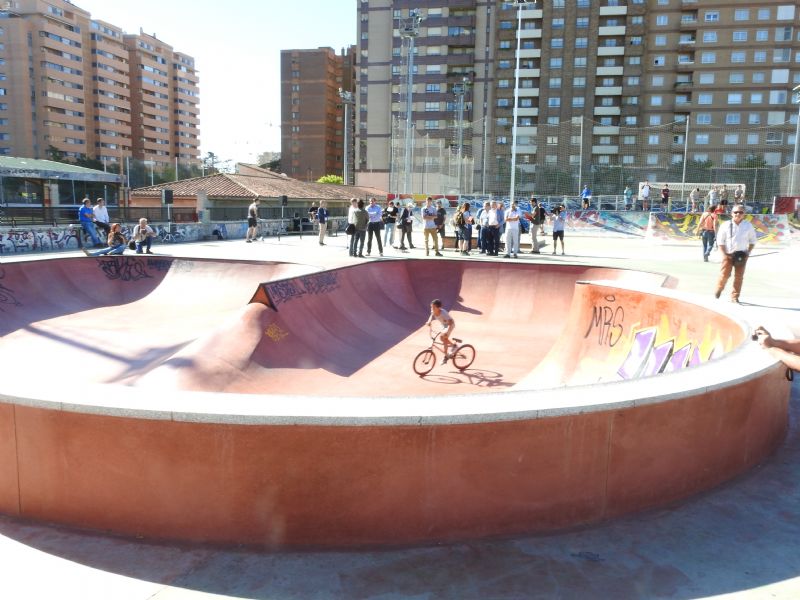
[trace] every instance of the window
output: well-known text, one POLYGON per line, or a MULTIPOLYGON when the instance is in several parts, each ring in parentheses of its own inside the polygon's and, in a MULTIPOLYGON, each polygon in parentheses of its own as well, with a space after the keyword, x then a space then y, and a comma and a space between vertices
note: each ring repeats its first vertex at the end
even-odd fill
POLYGON ((702 105, 713 104, 713 93, 702 93, 698 95, 698 104, 702 105))
POLYGON ((636 138, 637 137, 633 136, 628 135, 630 136, 623 136, 622 141, 623 144, 628 145, 632 145, 636 143, 636 138))
POLYGON ((766 144, 772 145, 783 144, 783 132, 767 132, 766 137, 766 144))
POLYGON ((440 109, 440 103, 438 102, 426 102, 425 105, 425 111, 431 112, 432 111, 439 111, 440 109))
POLYGON ((497 102, 497 106, 500 107, 506 107, 510 106, 510 99, 506 98, 498 98, 497 102))
POLYGON ((575 41, 575 47, 578 48, 587 48, 588 46, 588 38, 586 37, 578 37, 575 41))
POLYGON ((781 49, 775 49, 773 55, 773 62, 778 63, 789 62, 791 59, 791 48, 783 48, 781 49))
POLYGON ((631 36, 629 40, 630 45, 632 45, 637 46, 642 44, 642 36, 631 36))
POLYGON ((582 76, 580 77, 574 77, 573 80, 573 87, 576 88, 585 88, 586 86, 586 77, 582 76))
POLYGON ((732 42, 746 42, 748 38, 748 34, 747 31, 742 30, 738 31, 732 31, 732 42))
POLYGON ((622 163, 625 164, 633 164, 634 162, 634 156, 632 155, 624 155, 622 158, 622 163))
POLYGON ((496 139, 496 143, 499 145, 503 145, 508 144, 508 140, 507 136, 498 136, 496 139))
POLYGON ((776 20, 794 20, 795 14, 795 5, 780 5, 777 8, 776 20))
POLYGON ((436 83, 430 83, 426 84, 426 92, 431 93, 435 93, 440 92, 440 84, 436 83))
POLYGON ((546 139, 546 144, 549 145, 558 145, 558 136, 547 136, 546 139))
POLYGON ((611 145, 611 136, 599 136, 599 137, 598 141, 599 145, 611 145))
POLYGON ((759 135, 756 133, 748 133, 747 136, 746 140, 748 145, 755 145, 759 143, 759 135))
POLYGON ((627 96, 623 98, 623 102, 627 105, 638 105, 639 103, 639 97, 637 96, 627 96))
POLYGON ((712 123, 711 113, 698 113, 696 117, 696 123, 699 125, 707 125, 712 123))
POLYGON ((768 30, 757 30, 755 36, 755 40, 761 42, 765 41, 769 41, 769 34, 768 30))
POLYGON ((546 124, 549 125, 558 125, 559 123, 559 117, 557 116, 548 116, 546 119, 546 124))
POLYGON ((561 69, 563 64, 563 58, 561 57, 551 57, 549 62, 550 64, 550 68, 553 69, 561 69))
POLYGON ((702 37, 704 43, 716 43, 717 41, 717 32, 715 31, 706 31, 704 32, 703 33, 703 39, 702 37))
POLYGON ((548 98, 548 106, 551 107, 560 107, 560 97, 552 97, 548 98))
POLYGON ((749 21, 749 9, 744 8, 742 9, 736 9, 734 13, 734 21, 749 21))
POLYGON ((752 82, 755 83, 764 83, 765 81, 765 73, 763 72, 753 72, 752 77, 752 82))
POLYGON ((583 108, 585 105, 585 99, 582 97, 577 97, 577 96, 572 98, 572 107, 575 108, 583 108))
POLYGON ((498 68, 503 69, 510 69, 512 64, 511 60, 501 60, 499 61, 498 62, 498 68))
POLYGON ((561 88, 561 85, 562 81, 561 77, 550 77, 549 80, 548 84, 549 88, 553 89, 557 89, 561 88))
POLYGON ((709 134, 696 134, 695 137, 695 143, 698 145, 707 145, 709 142, 709 134))
POLYGON ((746 51, 732 51, 731 54, 731 63, 744 63, 746 59, 746 51))
POLYGON ((714 83, 715 79, 715 73, 711 72, 704 73, 700 73, 699 78, 699 84, 709 85, 714 83))
POLYGON ((771 76, 771 84, 788 84, 789 80, 789 69, 773 69, 771 76))
POLYGON ((510 86, 510 80, 506 79, 500 79, 497 84, 498 88, 509 88, 510 86))
POLYGON ((431 130, 438 129, 439 127, 439 121, 437 120, 425 120, 424 126, 425 125, 425 130, 431 130))
POLYGON ((706 11, 704 17, 704 21, 707 22, 717 22, 719 21, 720 15, 719 11, 706 11))
POLYGON ((644 24, 644 17, 640 15, 638 16, 634 16, 630 17, 632 26, 633 25, 640 25, 644 24))
POLYGON ((564 18, 553 18, 552 21, 552 29, 563 29, 565 21, 564 18))
POLYGON ((551 48, 563 48, 564 44, 564 42, 563 38, 552 38, 551 41, 551 48))
POLYGON ((649 119, 649 124, 652 126, 657 126, 661 124, 662 120, 661 115, 651 115, 649 119))
POLYGON ((756 51, 754 52, 753 61, 755 63, 765 63, 767 58, 767 52, 765 51, 756 51))
POLYGON ((654 56, 653 61, 653 65, 658 67, 666 65, 665 64, 665 58, 662 54, 658 56, 654 56))
POLYGON ((792 34, 793 32, 792 27, 780 27, 775 30, 775 41, 792 41, 792 34))
POLYGON ((725 134, 724 139, 724 144, 727 145, 735 145, 739 143, 739 135, 735 133, 731 133, 733 134, 725 134))
POLYGON ((787 101, 787 92, 784 90, 772 90, 769 94, 769 104, 785 104, 787 101))
POLYGON ((632 56, 627 59, 629 65, 640 65, 641 63, 641 56, 632 56))
POLYGON ((623 117, 623 125, 628 126, 636 126, 638 122, 638 120, 637 116, 627 116, 623 117))
POLYGON ((546 155, 545 158, 545 164, 550 165, 556 165, 558 157, 555 155, 546 155))
POLYGON ((752 104, 761 104, 763 101, 763 93, 759 92, 753 92, 755 93, 751 93, 750 100, 752 104))
POLYGON ((654 45, 657 46, 666 46, 667 44, 667 36, 665 35, 658 35, 654 36, 654 45))
MULTIPOLYGON (((505 20, 500 22, 499 28, 507 30, 514 29, 515 25, 513 21, 505 21, 505 20)), ((428 33, 430 36, 430 29, 429 27, 428 33)))
POLYGON ((631 76, 627 78, 627 85, 632 86, 637 86, 640 84, 640 80, 639 76, 631 76))
POLYGON ((661 106, 663 101, 662 96, 658 95, 654 95, 652 96, 651 97, 651 103, 650 101, 651 106, 661 106))
POLYGON ((601 101, 600 106, 609 107, 615 106, 614 105, 614 98, 606 96, 605 96, 600 99, 602 100, 601 101))
POLYGON ((744 83, 745 79, 744 73, 738 72, 731 72, 729 76, 729 83, 734 84, 739 84, 744 83))
POLYGON ((648 144, 653 145, 658 145, 659 143, 659 135, 655 134, 653 134, 648 136, 648 144))
POLYGON ((732 105, 741 104, 743 99, 743 93, 729 93, 727 97, 727 104, 732 105))
POLYGON ((664 26, 668 25, 668 16, 666 15, 657 15, 656 18, 656 25, 659 26, 664 26))
POLYGON ((587 17, 578 17, 576 20, 576 28, 588 28, 589 24, 589 18, 587 17))
POLYGON ((695 162, 704 163, 708 161, 708 154, 702 153, 696 153, 693 155, 693 159, 695 162))
POLYGON ((757 125, 761 123, 761 117, 759 113, 750 113, 748 116, 748 124, 753 125, 757 125))
POLYGON ((716 62, 716 52, 701 52, 701 64, 712 64, 716 62))
POLYGON ((656 154, 648 154, 646 157, 646 164, 651 165, 657 165, 658 163, 658 155, 656 154))
POLYGON ((581 68, 586 67, 587 63, 587 57, 583 56, 576 56, 574 59, 574 67, 577 68, 581 68))

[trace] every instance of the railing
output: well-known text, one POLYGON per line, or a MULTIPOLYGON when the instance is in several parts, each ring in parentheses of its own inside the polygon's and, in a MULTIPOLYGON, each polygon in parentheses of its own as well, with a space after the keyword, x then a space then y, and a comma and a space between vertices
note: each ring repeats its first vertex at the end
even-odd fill
MULTIPOLYGON (((79 222, 78 206, 61 206, 57 207, 3 207, 0 216, 0 224, 15 227, 25 225, 50 225, 54 226, 79 222)), ((131 223, 136 222, 142 217, 146 218, 151 222, 166 222, 170 220, 175 223, 197 222, 197 214, 194 208, 171 208, 168 216, 167 207, 108 207, 110 222, 131 223)))

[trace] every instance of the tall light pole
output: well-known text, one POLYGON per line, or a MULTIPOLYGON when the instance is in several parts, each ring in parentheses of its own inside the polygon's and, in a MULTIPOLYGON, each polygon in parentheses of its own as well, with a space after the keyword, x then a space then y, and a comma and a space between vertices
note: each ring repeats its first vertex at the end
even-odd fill
POLYGON ((411 177, 413 168, 412 159, 412 149, 413 133, 412 120, 413 98, 413 76, 414 60, 415 40, 419 33, 422 17, 418 10, 413 9, 409 11, 409 19, 401 19, 399 28, 401 37, 408 40, 407 75, 406 114, 405 157, 404 193, 411 193, 411 177))
POLYGON ((469 86, 469 78, 463 77, 461 83, 453 85, 453 91, 458 100, 458 115, 457 122, 458 130, 457 141, 458 145, 457 164, 457 187, 459 195, 463 194, 462 181, 463 142, 463 122, 465 98, 466 93, 469 86))
POLYGON ((522 14, 523 8, 528 2, 528 0, 514 0, 514 3, 517 7, 517 40, 515 58, 515 78, 512 117, 512 137, 511 160, 510 189, 510 202, 513 202, 515 197, 515 180, 516 158, 517 135, 519 81, 521 41, 522 21, 522 14))
MULTIPOLYGON (((791 194, 796 195, 797 167, 799 161, 800 163, 800 85, 793 87, 794 96, 793 100, 798 106, 798 116, 797 120, 794 151, 793 158, 792 175, 791 194)), ((755 190, 753 192, 754 195, 755 190)))
POLYGON ((349 185, 349 179, 348 160, 350 155, 349 140, 349 106, 354 103, 352 92, 343 90, 342 88, 339 88, 338 92, 343 104, 344 110, 344 132, 343 143, 344 147, 343 164, 343 185, 349 185))

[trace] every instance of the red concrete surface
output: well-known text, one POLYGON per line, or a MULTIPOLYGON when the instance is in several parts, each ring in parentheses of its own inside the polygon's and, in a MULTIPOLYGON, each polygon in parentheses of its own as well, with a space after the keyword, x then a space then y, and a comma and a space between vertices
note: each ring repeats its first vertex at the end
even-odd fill
MULTIPOLYGON (((788 388, 783 369, 775 365, 709 388, 695 384, 662 402, 601 406, 623 396, 627 383, 585 388, 585 408, 563 415, 536 415, 557 392, 530 390, 553 385, 619 380, 622 367, 647 369, 663 344, 696 348, 701 359, 724 357, 741 343, 745 333, 736 321, 678 299, 628 290, 622 284, 659 286, 670 281, 659 275, 589 267, 458 261, 385 261, 320 273, 290 265, 126 257, 122 259, 68 259, 3 266, 3 336, 0 349, 5 378, 0 383, 0 511, 19 516, 153 538, 252 544, 269 547, 406 544, 550 530, 588 523, 678 499, 710 487, 750 467, 773 451, 785 432, 788 388), (199 396, 176 389, 248 392, 267 417, 275 402, 291 415, 291 399, 256 395, 271 392, 321 395, 320 418, 326 420, 326 396, 364 396, 350 405, 351 422, 253 421, 215 422, 213 415, 201 415, 199 396), (439 297, 457 319, 457 332, 479 348, 475 368, 463 376, 444 366, 422 380, 411 372, 411 360, 427 334, 421 329, 432 297, 439 297), (483 394, 484 412, 454 424, 445 417, 392 424, 379 418, 358 420, 358 408, 376 396, 459 393, 483 394), (108 415, 3 397, 3 385, 35 380, 38 375, 54 382, 49 400, 91 403, 82 382, 114 383, 96 388, 112 396, 123 385, 150 399, 164 398, 165 417, 136 413, 135 401, 108 415), (522 412, 494 418, 495 392, 509 389, 522 412), (187 413, 196 397, 199 422, 177 419, 171 412, 175 395, 187 413), (631 359, 639 331, 655 330, 655 344, 631 359), (575 284, 582 279, 612 283, 575 284)), ((377 415, 395 415, 394 400, 383 398, 377 415)), ((660 394, 659 379, 653 376, 649 394, 660 394)), ((237 397, 220 395, 218 410, 237 397)))

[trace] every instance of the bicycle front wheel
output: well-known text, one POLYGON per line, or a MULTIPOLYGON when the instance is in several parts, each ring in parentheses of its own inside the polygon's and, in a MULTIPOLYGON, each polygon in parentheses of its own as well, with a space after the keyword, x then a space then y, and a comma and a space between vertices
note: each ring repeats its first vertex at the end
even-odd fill
POLYGON ((433 351, 429 349, 426 349, 419 353, 415 358, 413 362, 413 368, 416 374, 422 377, 430 372, 435 365, 435 355, 433 351))
POLYGON ((453 363, 457 369, 462 371, 470 366, 473 362, 476 356, 476 352, 473 346, 469 344, 465 344, 458 347, 453 357, 453 363))

